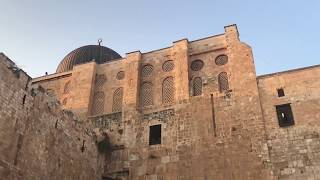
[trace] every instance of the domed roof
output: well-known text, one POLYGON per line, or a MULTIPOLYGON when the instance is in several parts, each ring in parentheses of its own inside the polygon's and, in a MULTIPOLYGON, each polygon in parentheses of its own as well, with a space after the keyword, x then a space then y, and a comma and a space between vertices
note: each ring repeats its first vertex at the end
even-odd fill
POLYGON ((71 52, 66 56, 64 58, 60 63, 58 67, 56 72, 59 73, 67 71, 72 70, 75 65, 81 64, 93 61, 93 59, 96 63, 100 64, 116 59, 120 59, 121 57, 118 53, 109 48, 103 46, 97 45, 88 45, 76 49, 71 52))

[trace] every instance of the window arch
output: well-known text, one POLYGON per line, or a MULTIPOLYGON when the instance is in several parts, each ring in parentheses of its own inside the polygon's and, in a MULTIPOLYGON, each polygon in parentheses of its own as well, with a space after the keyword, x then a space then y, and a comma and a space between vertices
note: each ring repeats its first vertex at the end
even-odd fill
POLYGON ((97 73, 95 83, 96 88, 103 88, 104 85, 107 80, 106 75, 104 74, 100 74, 98 75, 97 73))
POLYGON ((193 81, 193 96, 198 96, 202 95, 202 81, 201 77, 195 77, 193 81))
POLYGON ((220 66, 224 65, 228 63, 228 56, 223 54, 218 56, 217 56, 215 60, 215 64, 219 66, 220 66))
POLYGON ((174 102, 174 78, 170 76, 165 79, 164 80, 162 86, 162 103, 165 104, 171 103, 174 102))
POLYGON ((70 84, 71 84, 69 80, 64 86, 64 91, 63 92, 64 94, 68 94, 70 91, 70 84))
POLYGON ((125 78, 125 72, 123 71, 119 71, 116 76, 117 81, 118 80, 121 80, 125 78))
POLYGON ((104 108, 105 96, 104 92, 96 92, 94 95, 92 107, 92 114, 94 115, 98 115, 103 113, 104 112, 104 108))
POLYGON ((219 91, 221 92, 225 91, 229 89, 228 76, 226 72, 221 72, 218 76, 219 91))
POLYGON ((153 87, 152 83, 148 82, 146 82, 142 84, 140 94, 140 103, 142 107, 153 105, 153 87))
POLYGON ((123 88, 121 87, 117 89, 114 92, 113 96, 113 100, 112 111, 115 112, 121 112, 122 110, 123 94, 123 88))
POLYGON ((162 67, 163 71, 168 72, 173 70, 174 69, 174 65, 173 60, 167 60, 167 61, 163 63, 162 67))
POLYGON ((202 60, 198 59, 196 60, 195 60, 191 62, 191 67, 190 65, 191 70, 196 71, 198 71, 202 69, 204 65, 204 62, 202 60))
POLYGON ((145 65, 144 65, 141 72, 141 76, 143 77, 147 77, 151 75, 153 71, 153 66, 149 64, 145 65))

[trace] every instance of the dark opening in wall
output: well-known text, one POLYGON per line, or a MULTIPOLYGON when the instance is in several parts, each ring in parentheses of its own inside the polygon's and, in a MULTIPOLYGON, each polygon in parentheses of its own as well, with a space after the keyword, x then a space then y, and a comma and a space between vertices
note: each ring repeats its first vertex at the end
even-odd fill
POLYGON ((149 145, 152 145, 161 144, 161 125, 153 125, 155 126, 150 126, 149 139, 149 145))
POLYGON ((277 89, 278 97, 282 97, 285 96, 284 90, 281 88, 279 89, 277 89))
POLYGON ((85 151, 85 140, 83 140, 82 147, 80 149, 82 153, 85 151))
POLYGON ((293 112, 292 114, 291 105, 289 104, 284 104, 282 105, 277 105, 276 108, 278 118, 279 126, 282 127, 290 126, 295 124, 294 121, 293 112))
POLYGON ((23 96, 22 105, 25 105, 26 97, 26 95, 23 96))
POLYGON ((111 146, 108 135, 105 133, 103 133, 103 137, 104 135, 103 140, 102 138, 99 142, 98 140, 97 143, 98 151, 101 153, 106 153, 106 154, 110 152, 111 150, 111 146))

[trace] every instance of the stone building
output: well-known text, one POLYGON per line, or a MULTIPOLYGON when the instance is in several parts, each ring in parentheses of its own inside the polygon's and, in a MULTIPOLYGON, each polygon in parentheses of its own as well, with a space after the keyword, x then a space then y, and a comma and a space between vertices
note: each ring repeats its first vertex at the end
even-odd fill
POLYGON ((60 63, 56 73, 32 79, 16 67, 3 53, 0 58, 0 130, 0 176, 9 179, 74 179, 177 180, 290 179, 320 179, 320 105, 320 65, 260 76, 256 75, 251 47, 240 41, 236 25, 225 26, 225 33, 193 41, 184 39, 173 42, 172 46, 145 53, 138 51, 127 53, 124 58, 111 49, 98 45, 83 46, 69 53, 60 63))

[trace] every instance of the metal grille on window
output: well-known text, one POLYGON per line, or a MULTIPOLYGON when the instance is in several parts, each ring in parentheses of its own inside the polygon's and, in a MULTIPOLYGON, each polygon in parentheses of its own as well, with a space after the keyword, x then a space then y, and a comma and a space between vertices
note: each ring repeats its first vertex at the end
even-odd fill
POLYGON ((146 83, 143 83, 141 87, 140 98, 140 102, 142 107, 153 105, 153 96, 152 83, 148 82, 144 82, 146 83))
POLYGON ((169 60, 165 62, 164 63, 162 67, 163 71, 168 72, 173 70, 174 68, 174 64, 172 60, 169 60))
POLYGON ((65 84, 64 88, 64 92, 63 90, 64 94, 68 94, 70 91, 70 81, 69 81, 65 84))
POLYGON ((162 90, 162 103, 165 104, 166 104, 174 102, 174 78, 172 77, 168 77, 163 81, 162 90))
POLYGON ((106 81, 107 80, 105 75, 103 74, 98 75, 96 76, 95 87, 100 89, 103 88, 104 85, 106 81))
POLYGON ((94 95, 92 109, 92 114, 94 115, 98 115, 103 113, 104 112, 104 108, 105 96, 104 92, 96 92, 94 95))
POLYGON ((123 93, 123 88, 122 87, 117 89, 114 92, 113 98, 113 102, 112 111, 115 112, 121 112, 122 110, 123 93))
POLYGON ((143 66, 141 74, 142 77, 146 77, 151 75, 153 71, 153 66, 151 65, 146 65, 144 66, 143 66))
POLYGON ((195 79, 194 77, 193 84, 193 96, 198 96, 202 95, 202 81, 201 77, 196 77, 195 79))
POLYGON ((224 65, 228 63, 228 56, 224 55, 220 55, 216 57, 215 62, 216 65, 220 66, 224 65))
POLYGON ((195 60, 191 63, 191 67, 190 68, 194 71, 198 71, 202 69, 204 65, 203 61, 198 59, 199 60, 195 60))
POLYGON ((221 92, 225 91, 229 89, 228 76, 226 72, 221 72, 218 76, 219 89, 220 91, 221 92))
POLYGON ((118 72, 116 77, 119 81, 120 80, 124 79, 125 75, 124 71, 119 71, 121 72, 118 72))

